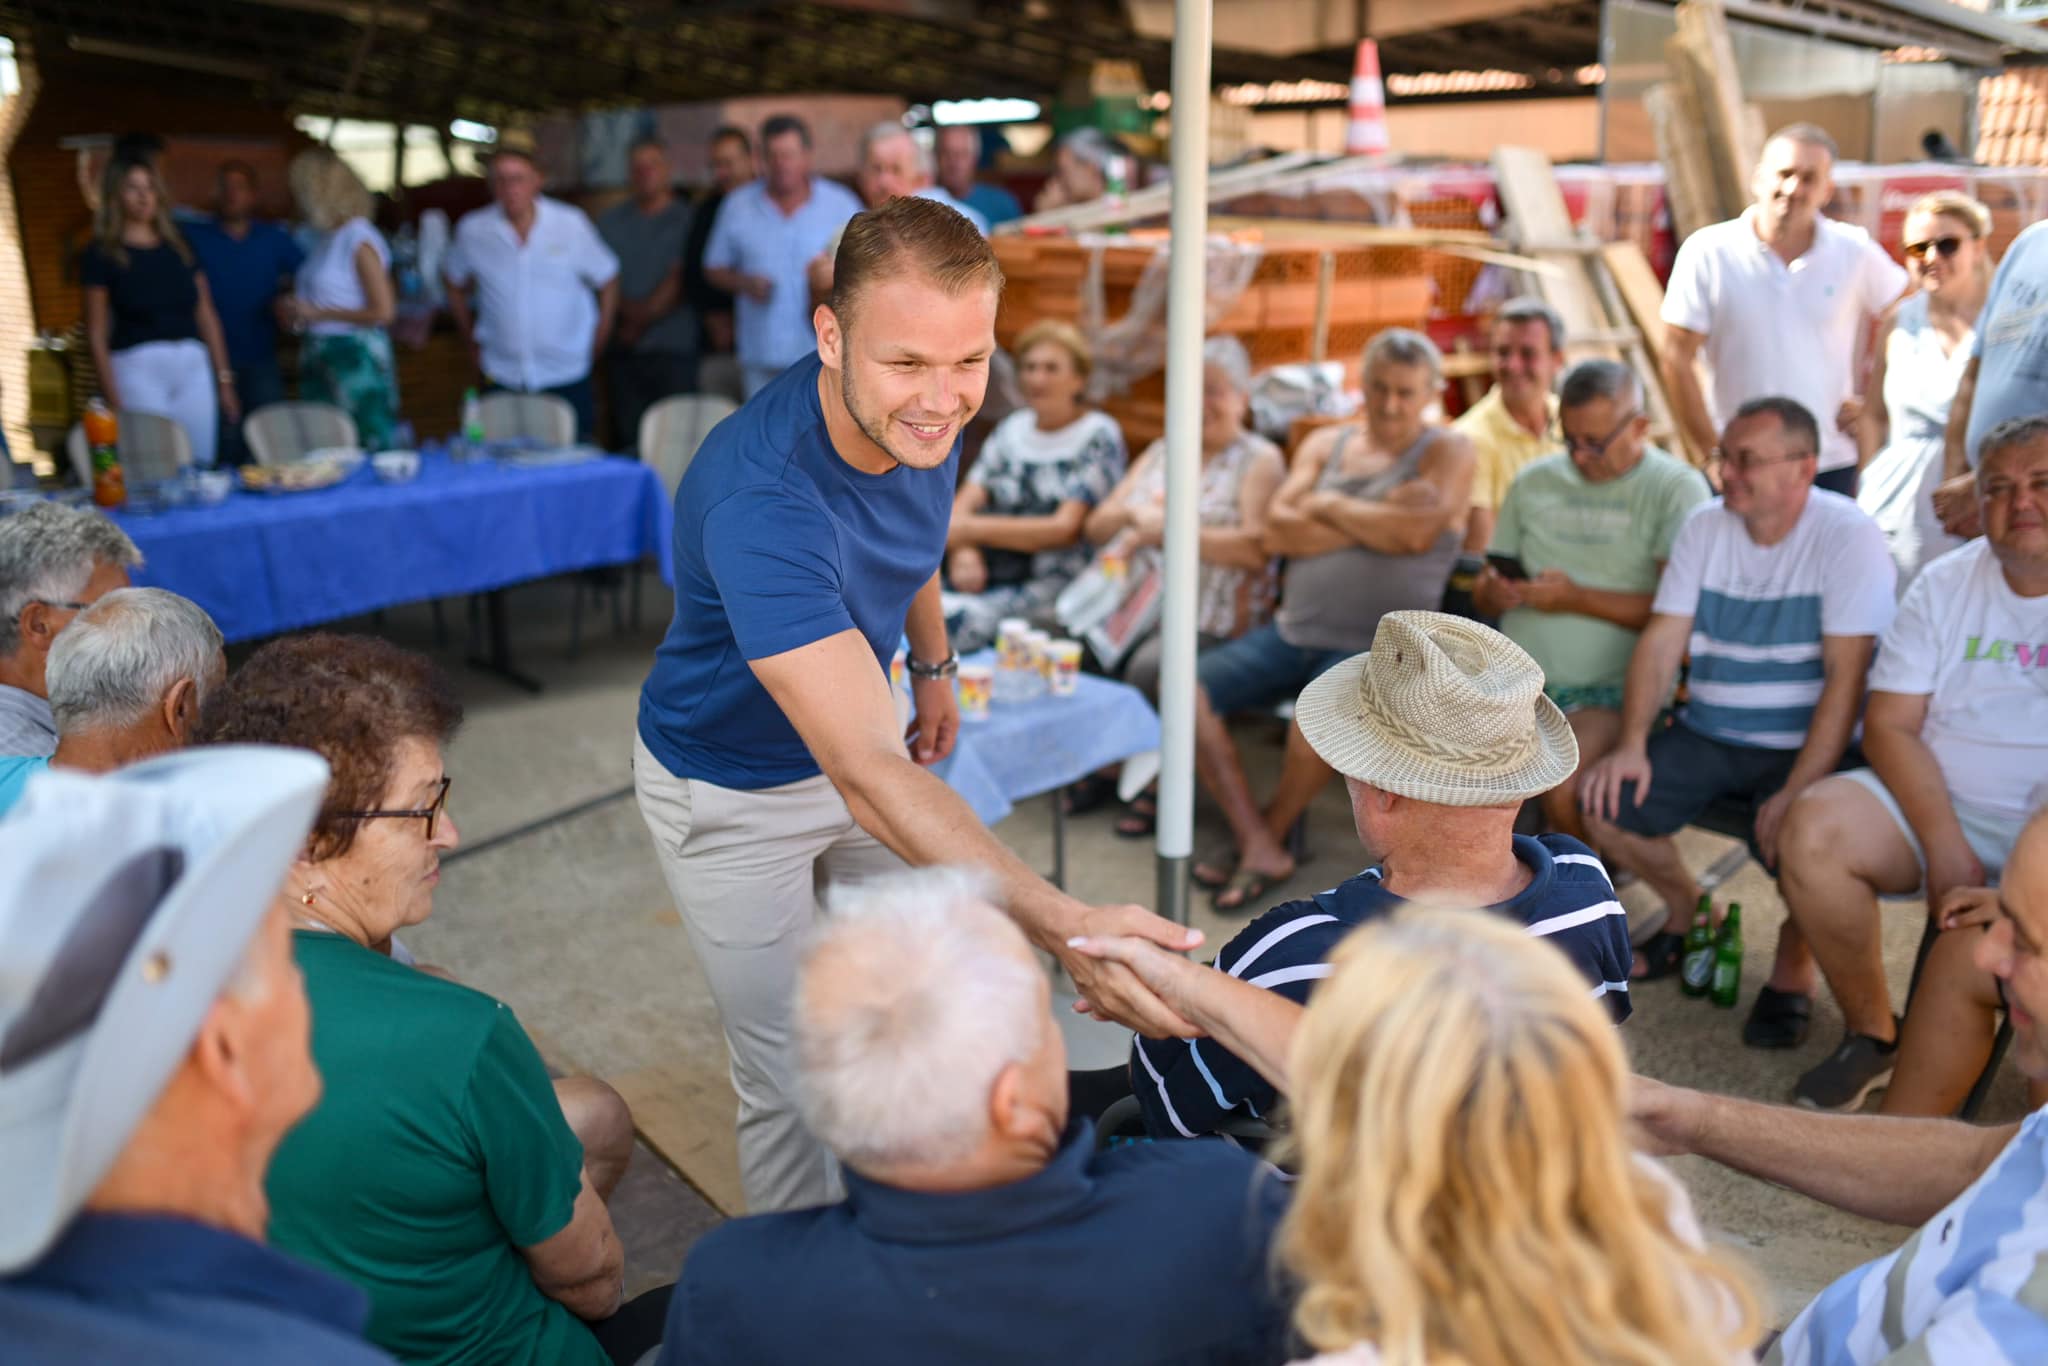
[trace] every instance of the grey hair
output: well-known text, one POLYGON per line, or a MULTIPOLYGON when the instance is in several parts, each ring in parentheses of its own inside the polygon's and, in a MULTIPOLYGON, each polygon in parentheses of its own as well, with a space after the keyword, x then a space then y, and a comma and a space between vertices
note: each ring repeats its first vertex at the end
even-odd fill
POLYGON ((1566 410, 1578 408, 1590 402, 1605 399, 1640 407, 1643 401, 1642 385, 1632 368, 1618 360, 1594 358, 1575 363, 1565 374, 1560 386, 1560 408, 1566 410))
POLYGON ((0 657, 13 655, 20 646, 19 623, 22 612, 32 601, 70 601, 83 591, 99 563, 133 569, 142 563, 141 553, 125 532, 98 511, 41 501, 0 520, 0 657))
POLYGON ((872 125, 864 131, 859 141, 859 157, 863 166, 873 146, 899 137, 909 140, 912 146, 916 166, 921 174, 928 178, 934 173, 932 152, 925 142, 898 120, 886 120, 872 125))
POLYGON ((1394 327, 1379 332, 1368 343, 1363 353, 1362 371, 1369 372, 1379 363, 1426 366, 1438 382, 1442 381, 1444 366, 1441 351, 1431 339, 1422 333, 1408 328, 1394 327))
POLYGON ((795 1006, 795 1091, 807 1127, 838 1157, 856 1170, 944 1163, 969 1154, 987 1134, 990 1091, 1005 1068, 1035 1055, 1054 1025, 1043 1003, 1044 974, 1022 949, 1025 941, 1013 923, 990 903, 989 882, 980 874, 958 869, 918 869, 831 892, 825 919, 803 949, 795 1006))
POLYGON ((206 612, 188 599, 159 588, 129 588, 110 592, 79 614, 59 636, 51 649, 47 672, 49 700, 60 734, 112 730, 134 725, 156 707, 179 680, 191 679, 197 706, 221 673, 222 634, 206 612))
POLYGON ((1539 298, 1532 296, 1522 296, 1509 300, 1500 306, 1495 317, 1496 324, 1502 323, 1519 324, 1539 321, 1545 325, 1553 351, 1562 352, 1566 346, 1567 336, 1566 325, 1558 310, 1539 298))
POLYGON ((1107 174, 1111 159, 1123 154, 1123 148, 1108 134, 1095 126, 1080 126, 1059 137, 1056 146, 1068 150, 1085 163, 1107 174))
POLYGON ((1237 337, 1220 333, 1205 340, 1202 350, 1204 367, 1214 366, 1224 371, 1240 394, 1249 394, 1252 384, 1252 365, 1247 349, 1237 337))
POLYGON ((2010 418, 1995 425, 1980 441, 1976 458, 1977 482, 1981 483, 1982 473, 1991 455, 2004 449, 2048 439, 2048 413, 2033 416, 2010 418))

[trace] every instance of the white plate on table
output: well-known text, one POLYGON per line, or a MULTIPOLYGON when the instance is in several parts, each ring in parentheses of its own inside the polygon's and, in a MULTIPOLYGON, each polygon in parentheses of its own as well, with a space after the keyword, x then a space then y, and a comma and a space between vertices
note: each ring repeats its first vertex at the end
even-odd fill
POLYGON ((499 457, 499 463, 513 467, 532 468, 583 463, 604 458, 607 453, 593 446, 578 446, 521 451, 499 457))

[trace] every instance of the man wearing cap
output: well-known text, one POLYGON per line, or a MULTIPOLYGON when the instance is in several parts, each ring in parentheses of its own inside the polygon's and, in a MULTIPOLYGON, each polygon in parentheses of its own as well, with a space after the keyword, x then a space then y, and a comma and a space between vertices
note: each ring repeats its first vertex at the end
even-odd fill
POLYGON ((82 611, 51 648, 47 674, 52 711, 59 730, 58 748, 48 757, 0 756, 0 816, 16 804, 29 780, 51 766, 100 773, 186 745, 206 696, 227 674, 221 634, 203 608, 162 588, 118 588, 82 611))
POLYGON ((264 1170, 280 1138, 317 1102, 322 1086, 309 1054, 309 1011, 290 949, 290 923, 273 899, 327 788, 328 765, 304 752, 224 747, 157 759, 104 778, 57 772, 40 780, 0 833, 0 1069, 0 1356, 13 1366, 146 1362, 153 1366, 366 1366, 391 1360, 360 1340, 368 1305, 361 1291, 265 1248, 264 1170))
POLYGON ((618 302, 618 259, 580 209, 545 195, 532 135, 510 128, 502 134, 489 162, 488 177, 495 203, 466 214, 457 225, 444 271, 450 310, 490 388, 557 395, 575 410, 578 440, 589 440, 594 421, 590 371, 610 338, 618 302))
POLYGON ((1517 921, 1570 956, 1618 1024, 1629 1016, 1627 921, 1601 863, 1586 846, 1564 835, 1520 836, 1513 829, 1520 805, 1568 779, 1577 765, 1577 747, 1565 715, 1542 693, 1543 675, 1531 656, 1498 632, 1470 620, 1436 612, 1402 611, 1382 617, 1369 651, 1338 664, 1305 688, 1296 706, 1296 721, 1315 752, 1346 778, 1357 834, 1373 862, 1365 871, 1311 898, 1281 904, 1250 923, 1206 968, 1131 939, 1089 939, 1072 946, 1082 953, 1124 962, 1206 1039, 1135 1039, 1131 1076, 1149 1128, 1158 1137, 1197 1137, 1231 1118, 1263 1118, 1279 1097, 1271 1064, 1283 1058, 1296 1021, 1338 942, 1355 927, 1411 903, 1485 907, 1517 921))
POLYGON ((47 701, 46 664, 53 641, 78 613, 107 592, 129 585, 128 571, 143 559, 126 533, 98 511, 42 501, 0 520, 0 755, 47 757, 57 748, 57 729, 47 701))

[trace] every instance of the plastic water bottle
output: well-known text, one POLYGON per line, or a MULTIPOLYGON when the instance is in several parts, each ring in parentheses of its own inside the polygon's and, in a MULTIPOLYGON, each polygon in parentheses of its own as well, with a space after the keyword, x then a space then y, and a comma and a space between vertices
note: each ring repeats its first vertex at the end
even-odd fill
POLYGON ((457 448, 457 460, 472 459, 481 454, 484 446, 484 428, 479 395, 475 388, 465 389, 461 419, 461 438, 457 448))

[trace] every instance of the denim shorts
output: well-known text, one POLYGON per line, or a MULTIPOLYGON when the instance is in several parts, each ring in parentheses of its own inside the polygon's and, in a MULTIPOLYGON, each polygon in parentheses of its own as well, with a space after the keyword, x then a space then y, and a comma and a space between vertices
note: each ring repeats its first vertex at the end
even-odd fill
POLYGON ((1651 790, 1641 805, 1636 804, 1636 784, 1628 783, 1621 787, 1615 826, 1638 836, 1666 836, 1693 822, 1715 804, 1729 799, 1747 808, 1750 815, 1783 786, 1798 758, 1798 750, 1776 750, 1734 744, 1702 734, 1680 721, 1653 735, 1646 746, 1652 769, 1651 790))
POLYGON ((1198 656, 1197 679, 1215 713, 1225 715, 1293 700, 1314 679, 1356 651, 1300 648, 1282 639, 1277 624, 1267 623, 1198 656))

